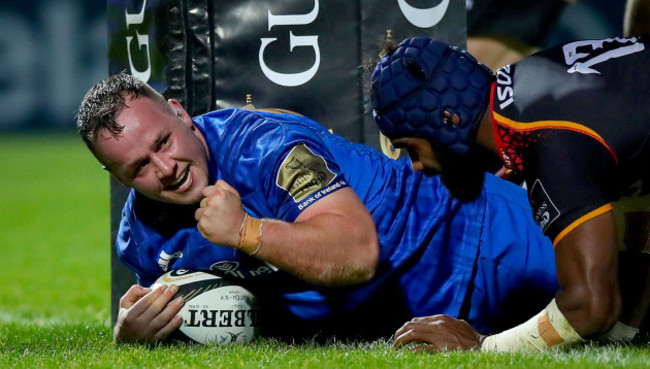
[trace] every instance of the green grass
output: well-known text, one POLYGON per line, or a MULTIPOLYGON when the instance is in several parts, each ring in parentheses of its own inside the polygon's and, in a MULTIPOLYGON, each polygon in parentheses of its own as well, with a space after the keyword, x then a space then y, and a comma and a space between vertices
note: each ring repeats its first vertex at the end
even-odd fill
POLYGON ((325 345, 309 344, 289 345, 275 341, 260 339, 249 345, 203 345, 178 344, 150 347, 139 345, 114 345, 111 341, 109 326, 98 324, 60 324, 43 326, 11 323, 0 327, 0 358, 3 368, 105 368, 109 367, 126 368, 305 368, 315 369, 344 368, 354 369, 369 368, 534 368, 556 369, 565 368, 579 369, 649 368, 648 350, 637 347, 593 346, 577 349, 568 353, 522 354, 490 354, 454 352, 435 354, 418 354, 405 350, 394 350, 384 341, 353 344, 332 343, 325 345))
POLYGON ((78 138, 72 134, 51 136, 16 136, 0 137, 0 248, 3 269, 0 287, 0 367, 5 368, 336 368, 569 368, 650 368, 650 348, 645 344, 622 347, 614 346, 588 346, 565 353, 521 354, 489 354, 452 352, 437 354, 417 354, 407 350, 394 350, 384 341, 350 344, 335 342, 324 345, 308 343, 291 345, 262 338, 248 345, 209 346, 174 344, 152 347, 137 345, 113 345, 110 322, 110 276, 109 177, 99 167, 78 138))
POLYGON ((109 316, 110 286, 110 242, 109 177, 96 163, 79 138, 72 134, 43 136, 0 136, 0 248, 4 267, 3 282, 0 286, 0 323, 10 321, 42 322, 57 321, 68 322, 103 321, 109 316))

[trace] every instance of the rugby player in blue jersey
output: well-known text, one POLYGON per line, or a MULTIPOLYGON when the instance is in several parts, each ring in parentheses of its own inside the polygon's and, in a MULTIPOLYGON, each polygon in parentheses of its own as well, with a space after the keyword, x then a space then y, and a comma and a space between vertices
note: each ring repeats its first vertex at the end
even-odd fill
POLYGON ((642 273, 628 287, 640 287, 621 308, 617 263, 619 243, 612 203, 622 198, 630 198, 641 207, 627 216, 626 246, 649 253, 648 200, 641 197, 650 192, 650 138, 650 83, 643 67, 650 61, 650 53, 643 39, 639 37, 576 41, 545 50, 500 69, 494 74, 465 51, 436 40, 421 37, 408 39, 388 51, 371 75, 371 92, 375 119, 381 130, 395 145, 409 149, 414 168, 439 173, 452 192, 478 195, 482 177, 472 158, 489 156, 500 157, 505 165, 526 183, 533 216, 545 234, 553 241, 560 289, 544 310, 522 324, 504 332, 486 337, 479 335, 466 323, 444 316, 420 318, 404 325, 396 334, 395 346, 418 342, 428 349, 455 348, 469 349, 478 347, 486 351, 541 350, 551 347, 564 347, 604 334, 614 340, 629 340, 636 334, 650 303, 650 290, 643 291, 650 278, 642 273))
POLYGON ((210 271, 237 278, 266 303, 263 313, 273 312, 274 318, 265 320, 270 335, 313 335, 319 332, 341 336, 377 337, 390 335, 408 318, 437 313, 465 319, 484 334, 517 324, 551 298, 557 289, 552 246, 533 222, 524 190, 488 174, 475 200, 462 202, 452 198, 437 177, 427 177, 413 170, 408 159, 392 160, 368 146, 351 143, 305 117, 282 111, 226 109, 191 118, 177 101, 166 99, 146 84, 127 74, 116 74, 92 87, 83 100, 78 113, 78 127, 82 138, 107 171, 119 181, 132 189, 125 204, 116 241, 119 258, 136 273, 139 282, 123 295, 114 334, 116 342, 152 342, 163 339, 183 323, 176 315, 184 302, 180 298, 169 303, 177 288, 151 290, 147 286, 167 270, 182 269, 210 271))

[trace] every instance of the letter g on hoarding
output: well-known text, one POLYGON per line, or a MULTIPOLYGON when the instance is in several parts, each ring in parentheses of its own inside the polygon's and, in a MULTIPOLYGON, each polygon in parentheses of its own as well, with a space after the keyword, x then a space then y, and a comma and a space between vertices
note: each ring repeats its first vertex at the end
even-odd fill
MULTIPOLYGON (((146 55, 147 63, 147 68, 143 71, 137 70, 133 62, 131 51, 131 44, 134 37, 132 36, 126 36, 127 50, 128 57, 131 74, 135 77, 147 83, 151 75, 151 60, 149 46, 149 38, 148 34, 141 35, 136 29, 138 51, 142 51, 143 47, 146 55)), ((146 5, 146 0, 144 0, 140 12, 133 14, 129 14, 125 9, 125 16, 127 31, 131 25, 137 24, 141 24, 144 22, 144 18, 146 5)))
POLYGON ((446 13, 449 4, 449 0, 442 0, 438 5, 428 8, 416 8, 407 3, 406 0, 398 0, 397 2, 402 13, 409 22, 415 26, 421 28, 430 28, 439 23, 446 13))
POLYGON ((271 81, 279 85, 287 87, 295 87, 304 84, 314 77, 320 65, 320 50, 318 44, 318 36, 296 36, 290 31, 290 51, 292 51, 294 47, 301 46, 308 46, 312 47, 315 53, 315 61, 311 68, 305 71, 296 73, 282 73, 274 71, 265 64, 263 56, 265 48, 271 43, 277 40, 275 38, 262 38, 261 40, 262 44, 259 52, 259 63, 263 73, 271 81))

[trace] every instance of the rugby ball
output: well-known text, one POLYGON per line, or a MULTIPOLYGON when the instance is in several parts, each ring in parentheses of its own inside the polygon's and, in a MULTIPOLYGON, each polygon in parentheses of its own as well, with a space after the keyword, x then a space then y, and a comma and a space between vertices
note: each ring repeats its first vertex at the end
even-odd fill
POLYGON ((186 270, 173 270, 159 277, 151 287, 155 289, 161 285, 177 285, 179 289, 174 298, 182 296, 186 302, 179 313, 184 322, 173 338, 184 340, 189 339, 198 343, 207 344, 216 343, 220 344, 249 342, 255 337, 259 324, 259 315, 254 295, 245 288, 213 274, 186 270))

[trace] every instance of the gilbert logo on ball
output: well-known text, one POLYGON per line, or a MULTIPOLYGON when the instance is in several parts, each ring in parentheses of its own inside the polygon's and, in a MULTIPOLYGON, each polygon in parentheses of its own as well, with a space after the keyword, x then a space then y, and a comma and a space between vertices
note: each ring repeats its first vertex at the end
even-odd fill
POLYGON ((259 323, 259 312, 256 306, 256 300, 252 293, 244 288, 218 276, 208 273, 185 270, 174 270, 163 275, 150 287, 155 288, 162 284, 169 285, 175 284, 180 288, 174 298, 181 296, 185 299, 185 304, 179 313, 184 322, 179 331, 181 338, 187 338, 200 343, 238 343, 249 342, 255 337, 259 323))

